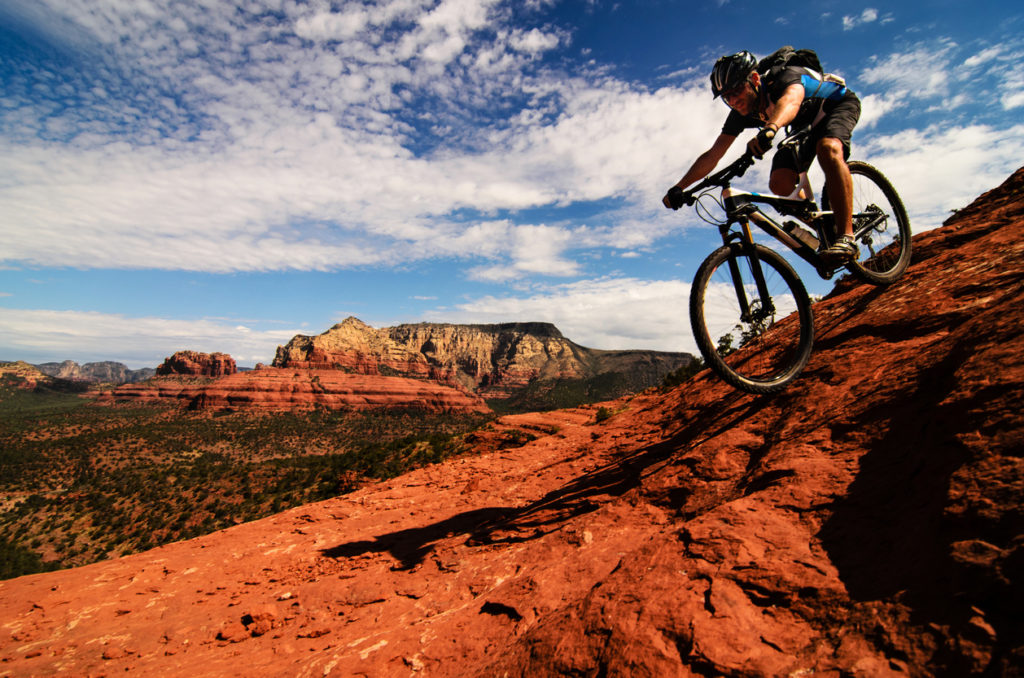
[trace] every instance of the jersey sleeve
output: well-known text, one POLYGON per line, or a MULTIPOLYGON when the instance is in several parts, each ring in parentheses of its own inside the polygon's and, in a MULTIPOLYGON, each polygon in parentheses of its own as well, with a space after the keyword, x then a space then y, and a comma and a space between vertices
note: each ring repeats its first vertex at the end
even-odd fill
POLYGON ((766 80, 767 92, 768 98, 772 101, 777 101, 783 94, 790 85, 802 83, 802 75, 806 72, 801 69, 790 67, 781 69, 778 73, 771 73, 766 80))
POLYGON ((759 122, 750 119, 738 113, 734 110, 730 110, 722 129, 722 134, 730 136, 737 136, 746 129, 760 126, 759 122))

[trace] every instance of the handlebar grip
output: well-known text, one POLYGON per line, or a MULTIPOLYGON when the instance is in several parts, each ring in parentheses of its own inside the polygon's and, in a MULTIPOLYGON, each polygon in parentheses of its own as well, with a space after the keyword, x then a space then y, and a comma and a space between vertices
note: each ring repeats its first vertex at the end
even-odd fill
POLYGON ((745 152, 737 159, 732 167, 732 175, 735 177, 740 177, 754 164, 755 158, 749 150, 745 152))

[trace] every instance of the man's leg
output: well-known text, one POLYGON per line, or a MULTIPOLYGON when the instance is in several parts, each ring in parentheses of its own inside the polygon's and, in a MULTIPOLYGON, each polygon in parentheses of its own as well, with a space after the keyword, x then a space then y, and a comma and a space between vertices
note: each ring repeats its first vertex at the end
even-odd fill
POLYGON ((853 187, 852 178, 844 157, 844 150, 842 142, 838 139, 833 137, 824 137, 817 144, 817 157, 825 175, 829 201, 833 214, 837 235, 853 236, 852 219, 852 211, 853 187))
POLYGON ((793 193, 797 186, 799 181, 799 174, 794 170, 787 168, 774 168, 770 175, 769 188, 773 194, 781 196, 788 196, 793 193))

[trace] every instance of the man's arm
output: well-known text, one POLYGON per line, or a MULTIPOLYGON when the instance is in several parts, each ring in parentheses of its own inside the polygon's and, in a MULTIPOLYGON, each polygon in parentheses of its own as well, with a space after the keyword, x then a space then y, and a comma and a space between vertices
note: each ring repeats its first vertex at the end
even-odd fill
POLYGON ((781 97, 774 102, 769 115, 760 132, 748 142, 748 149, 755 157, 760 158, 771 148, 773 140, 779 130, 792 122, 798 114, 804 99, 804 88, 802 84, 795 83, 786 87, 781 97))
MULTIPOLYGON (((723 133, 718 136, 712 146, 698 157, 680 180, 675 186, 683 189, 708 175, 717 165, 737 137, 723 133)), ((666 207, 672 207, 667 195, 662 199, 666 207)))
POLYGON ((787 86, 780 98, 776 101, 765 126, 774 125, 776 130, 780 129, 791 123, 796 118, 804 99, 804 86, 798 82, 787 86))

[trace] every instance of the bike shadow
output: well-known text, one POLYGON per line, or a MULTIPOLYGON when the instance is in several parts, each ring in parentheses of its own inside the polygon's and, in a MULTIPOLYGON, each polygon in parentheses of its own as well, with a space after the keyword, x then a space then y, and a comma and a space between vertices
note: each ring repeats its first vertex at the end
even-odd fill
POLYGON ((845 300, 840 304, 832 304, 826 317, 819 313, 815 313, 815 324, 816 346, 820 340, 833 343, 839 340, 845 334, 837 331, 852 319, 861 314, 870 305, 876 302, 889 288, 870 285, 852 277, 848 283, 844 278, 841 292, 837 294, 841 289, 838 283, 835 290, 818 303, 827 302, 851 291, 858 290, 862 285, 868 288, 852 299, 845 300))
POLYGON ((421 564, 442 541, 464 536, 469 547, 529 542, 557 531, 569 520, 596 510, 608 502, 640 486, 645 477, 655 472, 659 464, 717 434, 728 430, 755 408, 760 397, 736 394, 726 396, 712 406, 718 412, 714 429, 709 431, 706 420, 685 422, 664 440, 622 455, 577 477, 559 488, 524 506, 493 506, 469 510, 430 524, 386 533, 367 540, 352 541, 321 550, 323 556, 338 559, 346 559, 372 553, 388 553, 400 563, 393 569, 410 570, 421 564))

